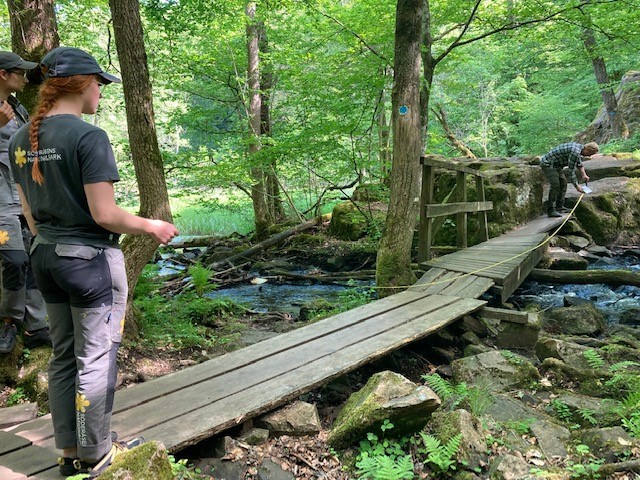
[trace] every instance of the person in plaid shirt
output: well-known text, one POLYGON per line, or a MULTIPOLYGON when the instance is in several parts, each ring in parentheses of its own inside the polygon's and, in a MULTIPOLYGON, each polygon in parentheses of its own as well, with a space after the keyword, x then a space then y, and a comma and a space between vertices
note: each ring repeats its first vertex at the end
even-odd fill
POLYGON ((550 185, 548 202, 545 202, 547 213, 549 217, 559 217, 564 213, 568 211, 564 206, 564 198, 566 194, 568 182, 564 172, 563 171, 564 167, 568 167, 572 183, 578 192, 583 193, 583 189, 578 184, 576 170, 579 170, 584 181, 588 182, 589 178, 582 163, 582 157, 590 157, 600 151, 598 146, 594 141, 583 145, 575 142, 570 142, 556 146, 541 158, 540 165, 550 185))

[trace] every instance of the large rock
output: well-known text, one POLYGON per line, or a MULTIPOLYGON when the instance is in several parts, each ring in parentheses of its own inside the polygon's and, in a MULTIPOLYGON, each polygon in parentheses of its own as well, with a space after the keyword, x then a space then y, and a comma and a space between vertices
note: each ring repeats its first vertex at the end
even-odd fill
MULTIPOLYGON (((637 245, 640 241, 640 178, 614 177, 609 177, 598 181, 590 182, 589 186, 593 189, 593 193, 583 197, 575 212, 580 223, 598 245, 637 245)), ((567 195, 567 205, 573 205, 577 200, 579 193, 570 189, 567 195)), ((640 167, 640 160, 637 165, 640 167)))
POLYGON ((543 315, 543 328, 547 331, 553 333, 559 333, 571 335, 596 335, 604 331, 606 327, 606 320, 604 314, 591 304, 586 303, 570 307, 563 307, 548 309, 543 315))
POLYGON ((465 410, 460 409, 452 412, 442 412, 438 411, 433 414, 427 428, 444 444, 457 434, 462 434, 462 439, 457 454, 458 462, 464 462, 469 469, 474 469, 487 462, 488 458, 486 440, 487 435, 480 420, 465 410))
POLYGON ((316 406, 302 401, 298 401, 285 407, 265 415, 256 420, 256 425, 268 429, 273 436, 284 435, 302 436, 305 435, 316 435, 321 429, 320 420, 316 406))
POLYGON ((113 462, 100 476, 100 480, 173 480, 173 475, 171 466, 166 449, 162 443, 155 441, 144 444, 118 455, 113 462))
POLYGON ((497 331, 495 340, 495 344, 498 348, 521 350, 532 350, 538 341, 538 336, 541 326, 538 313, 529 313, 526 317, 526 323, 517 323, 506 321, 502 321, 497 327, 497 331))
POLYGON ((539 339, 535 347, 536 354, 539 360, 542 361, 546 358, 556 358, 568 364, 570 360, 580 356, 584 358, 583 353, 588 350, 590 350, 590 348, 583 345, 565 341, 551 337, 544 337, 539 339))
POLYGON ((416 432, 423 428, 429 419, 431 414, 440 404, 440 400, 434 392, 425 386, 419 386, 400 375, 389 371, 385 371, 373 375, 361 390, 351 395, 335 422, 327 441, 333 448, 344 448, 363 439, 368 432, 380 432, 379 428, 386 418, 396 426, 390 434, 397 435, 416 432))
POLYGON ((514 388, 527 386, 536 381, 540 378, 538 371, 526 358, 508 351, 493 351, 459 359, 451 363, 455 383, 465 383, 494 391, 504 391, 514 388))

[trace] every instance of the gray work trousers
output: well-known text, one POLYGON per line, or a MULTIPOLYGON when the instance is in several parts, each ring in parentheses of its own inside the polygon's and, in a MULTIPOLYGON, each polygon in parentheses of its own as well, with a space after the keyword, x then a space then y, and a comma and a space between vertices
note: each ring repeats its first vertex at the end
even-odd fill
POLYGON ((18 215, 0 216, 0 320, 8 318, 18 325, 24 324, 25 330, 30 331, 38 330, 48 326, 45 303, 35 284, 27 250, 31 241, 31 234, 26 227, 22 225, 18 215))
POLYGON ((62 449, 77 446, 79 458, 86 461, 100 460, 111 448, 110 424, 117 374, 116 356, 122 337, 127 295, 127 286, 123 253, 117 248, 100 248, 82 245, 38 244, 31 255, 36 282, 45 299, 49 314, 53 353, 49 368, 49 396, 56 447, 62 449))
POLYGON ((546 206, 547 214, 557 209, 564 207, 564 201, 566 194, 568 182, 562 168, 555 168, 542 165, 541 167, 550 185, 549 196, 546 206))

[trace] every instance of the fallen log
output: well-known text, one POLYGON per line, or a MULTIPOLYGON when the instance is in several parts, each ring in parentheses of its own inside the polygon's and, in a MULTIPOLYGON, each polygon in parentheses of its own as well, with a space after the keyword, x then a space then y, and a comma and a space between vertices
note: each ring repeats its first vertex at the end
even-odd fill
POLYGON ((296 226, 290 229, 279 233, 239 253, 230 256, 224 259, 210 263, 208 267, 214 270, 219 267, 226 264, 233 265, 235 261, 241 259, 245 260, 253 255, 279 243, 283 241, 289 237, 327 221, 331 218, 331 214, 326 214, 312 219, 296 226))
POLYGON ((601 283, 614 286, 628 285, 640 287, 640 274, 625 270, 551 270, 534 268, 529 275, 529 279, 553 283, 578 284, 596 284, 601 283))

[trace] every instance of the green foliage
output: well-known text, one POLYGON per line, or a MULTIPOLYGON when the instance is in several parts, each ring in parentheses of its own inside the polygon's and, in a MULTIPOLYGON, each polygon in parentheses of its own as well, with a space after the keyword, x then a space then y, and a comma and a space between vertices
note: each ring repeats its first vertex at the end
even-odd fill
POLYGON ((453 399, 453 402, 450 408, 454 408, 462 403, 466 403, 473 414, 478 415, 482 415, 488 406, 492 404, 493 400, 487 389, 476 386, 467 386, 465 382, 455 385, 451 382, 444 379, 439 374, 429 374, 422 377, 430 388, 443 400, 453 399))
POLYGON ((207 287, 211 288, 209 282, 212 276, 213 272, 208 268, 200 264, 195 264, 190 266, 188 270, 188 274, 191 278, 191 281, 195 289, 198 296, 200 297, 204 294, 207 289, 207 287))
POLYGON ((203 475, 199 468, 189 467, 187 459, 176 459, 173 455, 169 455, 168 457, 171 464, 171 467, 174 480, 203 480, 211 478, 209 475, 203 475))
MULTIPOLYGON (((367 440, 360 441, 359 452, 356 459, 356 472, 360 479, 383 480, 408 479, 412 479, 414 475, 413 470, 414 467, 411 455, 406 453, 403 448, 408 441, 405 439, 399 441, 388 439, 379 440, 378 436, 372 433, 367 433, 367 440)), ((380 429, 385 432, 393 428, 393 424, 389 420, 385 420, 380 429)))
POLYGON ((571 410, 567 404, 557 399, 553 399, 550 404, 558 418, 566 422, 570 422, 573 416, 571 410))
POLYGON ((598 369, 602 368, 605 364, 604 360, 600 354, 600 353, 593 349, 588 349, 583 352, 583 356, 584 356, 589 366, 594 369, 598 369))
POLYGON ((463 437, 459 434, 455 435, 444 444, 437 438, 420 431, 421 438, 424 444, 424 450, 427 456, 424 462, 435 468, 438 472, 442 473, 456 469, 457 461, 455 457, 463 437))
POLYGON ((8 395, 6 399, 6 406, 12 406, 28 402, 29 398, 25 391, 22 387, 18 387, 8 395))
POLYGON ((505 422, 505 426, 510 429, 514 430, 520 435, 525 435, 530 433, 531 429, 531 425, 536 422, 536 418, 528 418, 528 419, 517 421, 513 421, 505 422))

